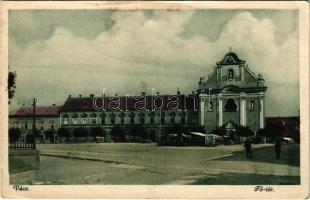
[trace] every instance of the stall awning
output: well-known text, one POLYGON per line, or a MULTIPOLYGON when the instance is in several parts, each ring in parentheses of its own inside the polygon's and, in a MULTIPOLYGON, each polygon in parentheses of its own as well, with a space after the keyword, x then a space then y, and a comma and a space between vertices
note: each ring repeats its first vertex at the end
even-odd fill
POLYGON ((190 132, 191 134, 204 137, 207 135, 199 132, 190 132))

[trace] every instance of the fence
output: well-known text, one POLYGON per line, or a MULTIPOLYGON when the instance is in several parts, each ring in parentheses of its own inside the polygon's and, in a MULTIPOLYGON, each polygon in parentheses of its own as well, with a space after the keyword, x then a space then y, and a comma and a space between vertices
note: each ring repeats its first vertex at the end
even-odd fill
POLYGON ((29 142, 19 140, 18 141, 12 142, 9 143, 9 148, 14 149, 29 149, 34 150, 36 149, 35 142, 27 143, 29 142))

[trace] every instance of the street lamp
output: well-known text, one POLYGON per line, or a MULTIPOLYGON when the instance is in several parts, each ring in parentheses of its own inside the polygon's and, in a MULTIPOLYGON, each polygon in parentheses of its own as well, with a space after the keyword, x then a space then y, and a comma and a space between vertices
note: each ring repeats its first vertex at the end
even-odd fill
POLYGON ((36 149, 35 139, 36 127, 36 104, 37 100, 34 96, 32 105, 33 107, 33 117, 32 132, 32 141, 33 149, 36 149))
POLYGON ((161 142, 161 108, 160 110, 160 117, 159 122, 160 120, 159 127, 159 145, 161 142))

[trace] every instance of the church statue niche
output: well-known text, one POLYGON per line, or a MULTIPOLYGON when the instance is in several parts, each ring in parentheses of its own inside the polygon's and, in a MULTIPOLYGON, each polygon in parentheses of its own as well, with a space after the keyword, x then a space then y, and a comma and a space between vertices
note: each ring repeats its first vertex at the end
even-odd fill
POLYGON ((254 111, 254 101, 252 100, 251 99, 249 109, 250 111, 254 111))
POLYGON ((212 101, 208 101, 207 106, 208 111, 211 112, 213 111, 213 102, 212 101))
POLYGON ((233 69, 229 69, 228 72, 228 78, 229 80, 233 80, 234 76, 233 72, 234 74, 233 69))

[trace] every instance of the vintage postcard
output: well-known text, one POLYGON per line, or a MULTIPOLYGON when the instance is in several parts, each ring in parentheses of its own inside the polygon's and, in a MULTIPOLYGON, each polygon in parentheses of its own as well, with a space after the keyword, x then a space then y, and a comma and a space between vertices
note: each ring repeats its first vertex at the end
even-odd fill
POLYGON ((177 199, 198 198, 305 199, 309 194, 309 5, 305 2, 219 2, 1 2, 1 110, 1 195, 6 198, 171 198, 177 199))

